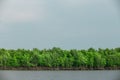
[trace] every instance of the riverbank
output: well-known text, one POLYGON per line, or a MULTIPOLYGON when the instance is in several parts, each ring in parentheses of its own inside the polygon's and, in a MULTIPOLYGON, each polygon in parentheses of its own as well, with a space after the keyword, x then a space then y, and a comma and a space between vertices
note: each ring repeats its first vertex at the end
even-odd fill
POLYGON ((57 68, 43 67, 0 67, 0 70, 56 70, 54 71, 59 70, 120 70, 120 67, 111 67, 97 68, 89 68, 81 67, 75 68, 77 67, 69 68, 57 67, 57 68))

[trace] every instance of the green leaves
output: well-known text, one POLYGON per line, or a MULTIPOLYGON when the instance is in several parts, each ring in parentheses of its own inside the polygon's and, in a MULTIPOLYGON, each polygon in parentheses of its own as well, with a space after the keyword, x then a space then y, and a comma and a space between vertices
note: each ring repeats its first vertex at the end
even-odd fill
POLYGON ((92 68, 96 68, 113 67, 119 67, 120 65, 120 48, 110 49, 103 49, 99 48, 98 50, 92 49, 94 48, 90 48, 87 50, 78 50, 74 49, 70 50, 63 50, 59 48, 55 47, 51 48, 53 49, 48 49, 40 50, 36 48, 35 48, 31 50, 19 49, 15 50, 11 49, 10 50, 4 49, 0 49, 0 67, 57 67, 70 68, 74 67, 79 68, 79 67, 92 68))

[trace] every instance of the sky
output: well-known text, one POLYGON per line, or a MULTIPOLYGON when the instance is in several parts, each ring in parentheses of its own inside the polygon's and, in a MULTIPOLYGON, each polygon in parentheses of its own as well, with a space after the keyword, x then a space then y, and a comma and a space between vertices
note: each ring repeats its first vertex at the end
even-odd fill
POLYGON ((0 0, 0 48, 5 48, 12 49, 23 48, 28 49, 37 48, 42 49, 46 48, 59 47, 65 49, 87 49, 91 47, 96 48, 111 48, 120 47, 120 7, 119 5, 120 1, 118 0, 0 0))

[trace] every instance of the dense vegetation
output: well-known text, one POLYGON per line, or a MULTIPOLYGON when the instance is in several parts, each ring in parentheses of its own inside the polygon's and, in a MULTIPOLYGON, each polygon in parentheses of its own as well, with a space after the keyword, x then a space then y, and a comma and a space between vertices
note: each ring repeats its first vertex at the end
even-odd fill
POLYGON ((73 67, 80 68, 78 67, 85 68, 97 68, 114 67, 120 67, 120 48, 108 49, 109 48, 103 49, 99 48, 98 50, 92 49, 94 48, 90 48, 87 50, 78 50, 74 49, 68 50, 63 50, 59 48, 55 47, 51 48, 53 49, 46 49, 40 50, 36 48, 35 48, 31 50, 19 49, 15 50, 11 49, 5 49, 1 48, 0 51, 0 67, 48 67, 52 68, 54 67, 73 68, 73 67))

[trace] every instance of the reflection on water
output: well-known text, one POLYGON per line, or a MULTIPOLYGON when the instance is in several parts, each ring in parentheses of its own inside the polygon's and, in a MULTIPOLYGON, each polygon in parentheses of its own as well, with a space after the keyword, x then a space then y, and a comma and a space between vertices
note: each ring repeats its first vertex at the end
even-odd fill
POLYGON ((120 72, 119 70, 115 71, 114 70, 112 71, 0 71, 0 80, 120 80, 120 75, 119 71, 120 72))

